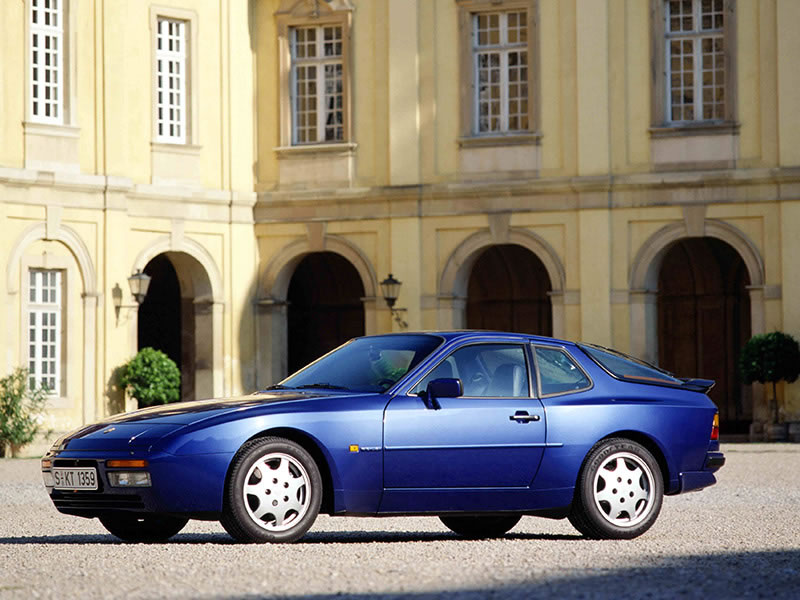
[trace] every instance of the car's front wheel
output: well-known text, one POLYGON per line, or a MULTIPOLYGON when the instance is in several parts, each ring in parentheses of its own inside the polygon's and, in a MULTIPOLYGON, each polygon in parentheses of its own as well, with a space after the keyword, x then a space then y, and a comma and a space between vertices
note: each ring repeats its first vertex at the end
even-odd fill
POLYGON ((578 479, 573 503, 569 517, 570 522, 585 536, 598 539, 629 539, 641 535, 651 527, 657 518, 661 508, 663 497, 663 482, 658 464, 652 454, 643 446, 631 440, 620 438, 614 438, 603 441, 592 449, 586 459, 578 479))
POLYGON ((126 542, 145 543, 163 542, 174 536, 184 528, 189 519, 164 515, 149 515, 121 514, 119 515, 109 515, 98 518, 102 525, 113 535, 126 542))
POLYGON ((488 516, 440 516, 441 522, 452 531, 462 536, 470 538, 485 538, 498 537, 503 535, 513 528, 519 521, 521 516, 517 515, 499 516, 486 515, 488 516))
POLYGON ((270 437, 251 441, 243 446, 235 458, 226 489, 225 502, 221 523, 231 536, 241 542, 293 542, 302 537, 312 525, 319 512, 322 496, 322 483, 318 467, 308 452, 298 444, 281 438, 270 437))

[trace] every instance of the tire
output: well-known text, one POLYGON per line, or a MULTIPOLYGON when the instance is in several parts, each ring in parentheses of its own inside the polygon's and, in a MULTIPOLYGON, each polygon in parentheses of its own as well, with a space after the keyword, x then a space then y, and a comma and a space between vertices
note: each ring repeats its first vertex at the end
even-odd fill
POLYGON ((659 514, 663 499, 663 482, 659 466, 652 454, 641 445, 631 440, 620 438, 612 438, 599 443, 588 454, 578 478, 574 499, 569 518, 574 527, 586 537, 597 539, 631 539, 643 534, 652 526, 659 514))
POLYGON ((439 516, 441 522, 452 531, 461 536, 474 539, 485 538, 500 537, 512 529, 521 519, 521 515, 495 516, 488 516, 439 516))
POLYGON ((270 437, 250 441, 241 448, 234 459, 225 492, 225 500, 221 523, 228 533, 238 541, 247 543, 284 542, 293 542, 301 538, 309 529, 318 515, 322 498, 322 482, 318 467, 309 453, 298 444, 282 438, 270 437))
POLYGON ((101 524, 113 535, 126 542, 145 543, 164 542, 182 530, 188 522, 187 518, 159 515, 118 514, 99 517, 101 524))

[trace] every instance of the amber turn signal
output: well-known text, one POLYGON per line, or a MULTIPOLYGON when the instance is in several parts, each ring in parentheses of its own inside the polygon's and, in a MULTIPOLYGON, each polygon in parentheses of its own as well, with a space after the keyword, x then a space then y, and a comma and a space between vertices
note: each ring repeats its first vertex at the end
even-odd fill
POLYGON ((711 433, 710 439, 713 441, 719 440, 719 415, 717 412, 714 416, 711 433))
POLYGON ((105 465, 109 468, 144 468, 148 466, 148 460, 132 459, 127 459, 123 460, 108 460, 105 465))
POLYGON ((52 461, 49 459, 45 459, 41 461, 41 468, 44 469, 50 469, 52 466, 52 461))

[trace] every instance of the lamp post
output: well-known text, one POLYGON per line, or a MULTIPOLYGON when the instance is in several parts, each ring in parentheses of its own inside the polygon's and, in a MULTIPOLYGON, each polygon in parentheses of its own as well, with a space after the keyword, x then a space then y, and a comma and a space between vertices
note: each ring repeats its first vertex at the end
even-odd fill
POLYGON ((404 312, 408 309, 402 308, 395 308, 395 304, 399 295, 402 282, 393 277, 390 272, 387 278, 380 282, 383 297, 396 323, 404 330, 408 328, 408 323, 400 316, 400 312, 404 312))

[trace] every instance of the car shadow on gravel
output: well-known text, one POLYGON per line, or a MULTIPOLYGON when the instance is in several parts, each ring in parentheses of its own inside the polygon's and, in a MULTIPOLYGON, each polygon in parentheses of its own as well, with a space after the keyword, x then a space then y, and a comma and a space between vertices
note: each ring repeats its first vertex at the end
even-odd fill
POLYGON ((652 564, 614 569, 560 569, 553 573, 542 570, 526 579, 475 588, 452 588, 421 592, 406 591, 392 592, 351 593, 346 591, 321 594, 288 595, 250 594, 230 596, 222 595, 210 596, 218 599, 229 598, 270 600, 279 598, 283 600, 424 600, 443 599, 452 600, 517 599, 522 600, 579 598, 596 600, 628 598, 655 600, 726 598, 768 598, 772 600, 797 600, 800 587, 800 550, 778 550, 774 551, 707 554, 662 557, 652 564))
MULTIPOLYGON (((311 532, 294 544, 361 544, 376 543, 439 542, 443 541, 458 542, 467 542, 472 541, 448 532, 409 532, 387 531, 338 531, 336 532, 311 532)), ((33 545, 44 544, 67 545, 100 544, 124 544, 120 540, 109 534, 72 534, 68 535, 0 537, 0 545, 33 545)), ((177 535, 164 544, 172 545, 181 544, 206 544, 229 545, 238 543, 225 533, 204 534, 188 533, 177 535)), ((508 533, 502 539, 513 540, 582 540, 580 535, 564 535, 517 533, 508 533)))

